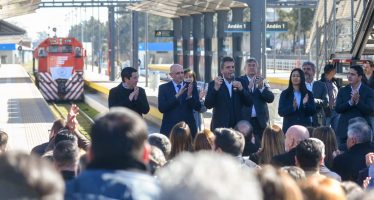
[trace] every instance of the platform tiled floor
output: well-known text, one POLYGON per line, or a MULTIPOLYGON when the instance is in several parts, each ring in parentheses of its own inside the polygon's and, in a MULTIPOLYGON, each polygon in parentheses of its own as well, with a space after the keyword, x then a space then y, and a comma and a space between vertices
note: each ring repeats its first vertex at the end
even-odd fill
POLYGON ((39 91, 31 81, 23 67, 20 65, 3 65, 0 68, 0 89, 1 93, 0 98, 0 129, 3 130, 9 134, 9 149, 12 150, 30 151, 35 146, 48 140, 48 131, 51 127, 54 117, 39 91))

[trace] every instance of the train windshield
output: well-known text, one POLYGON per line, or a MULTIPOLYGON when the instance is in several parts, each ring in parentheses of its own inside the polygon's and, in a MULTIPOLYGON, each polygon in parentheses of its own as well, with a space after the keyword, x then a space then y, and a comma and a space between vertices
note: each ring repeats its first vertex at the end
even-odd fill
POLYGON ((72 48, 73 50, 72 46, 66 45, 62 46, 49 46, 48 48, 48 52, 51 53, 72 53, 72 48))

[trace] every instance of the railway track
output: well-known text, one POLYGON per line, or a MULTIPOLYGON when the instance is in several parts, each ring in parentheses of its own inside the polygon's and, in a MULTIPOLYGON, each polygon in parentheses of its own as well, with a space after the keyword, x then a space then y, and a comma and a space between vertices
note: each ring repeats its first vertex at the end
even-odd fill
MULTIPOLYGON (((91 126, 93 123, 93 119, 98 113, 98 112, 90 107, 85 103, 77 103, 77 104, 80 109, 77 118, 79 125, 78 129, 81 133, 87 137, 89 137, 89 133, 91 126)), ((48 103, 54 115, 55 115, 56 119, 61 118, 66 119, 66 118, 71 106, 71 102, 61 103, 50 102, 48 103)))

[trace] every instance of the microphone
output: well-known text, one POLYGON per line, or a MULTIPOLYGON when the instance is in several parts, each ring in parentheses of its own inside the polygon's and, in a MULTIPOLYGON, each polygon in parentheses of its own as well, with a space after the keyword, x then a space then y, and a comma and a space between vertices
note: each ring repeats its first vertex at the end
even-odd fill
MULTIPOLYGON (((233 73, 232 72, 231 77, 232 81, 235 81, 235 74, 233 73)), ((236 91, 238 90, 237 86, 233 84, 233 90, 236 91)))

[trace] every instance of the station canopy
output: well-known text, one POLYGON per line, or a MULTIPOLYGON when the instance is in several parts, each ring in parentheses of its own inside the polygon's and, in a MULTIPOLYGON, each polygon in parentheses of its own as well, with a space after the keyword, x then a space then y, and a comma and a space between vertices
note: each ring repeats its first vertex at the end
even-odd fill
POLYGON ((32 13, 34 13, 36 9, 38 9, 39 4, 41 0, 0 0, 0 20, 17 16, 24 15, 32 13))
POLYGON ((201 14, 207 12, 214 12, 220 10, 228 10, 231 8, 244 8, 249 6, 243 2, 228 0, 144 0, 144 1, 134 4, 128 7, 131 10, 142 12, 144 12, 155 15, 170 18, 176 18, 184 16, 188 16, 196 14, 201 14))

